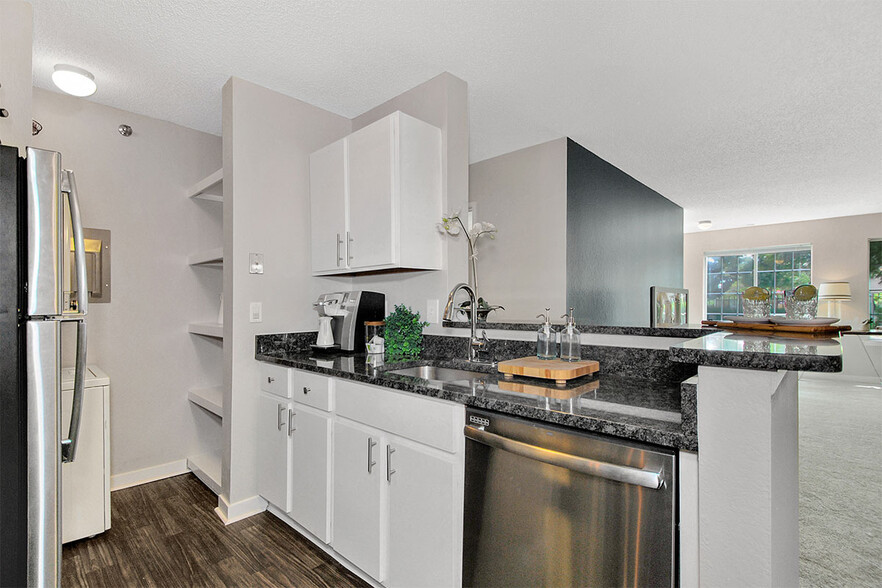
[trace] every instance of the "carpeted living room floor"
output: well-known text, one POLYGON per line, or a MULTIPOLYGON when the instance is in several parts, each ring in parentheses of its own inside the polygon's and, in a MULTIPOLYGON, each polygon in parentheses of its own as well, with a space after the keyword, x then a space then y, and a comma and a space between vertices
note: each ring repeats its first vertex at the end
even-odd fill
POLYGON ((853 382, 804 378, 799 381, 799 428, 800 584, 804 587, 837 586, 882 586, 882 385, 877 381, 853 382))

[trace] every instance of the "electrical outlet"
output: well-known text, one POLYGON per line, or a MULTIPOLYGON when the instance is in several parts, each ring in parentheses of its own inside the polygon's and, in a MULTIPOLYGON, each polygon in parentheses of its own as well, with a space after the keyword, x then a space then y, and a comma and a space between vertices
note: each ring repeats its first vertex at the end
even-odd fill
POLYGON ((250 305, 250 311, 249 318, 251 323, 257 323, 262 322, 262 302, 251 302, 250 305))
POLYGON ((430 323, 439 323, 439 299, 427 299, 427 306, 426 321, 430 323))

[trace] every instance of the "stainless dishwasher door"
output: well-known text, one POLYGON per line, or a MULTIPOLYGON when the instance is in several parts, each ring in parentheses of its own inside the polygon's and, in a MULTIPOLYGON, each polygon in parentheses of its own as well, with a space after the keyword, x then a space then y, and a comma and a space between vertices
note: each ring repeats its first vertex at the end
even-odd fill
POLYGON ((471 409, 466 412, 466 459, 463 570, 463 586, 535 587, 548 586, 672 586, 676 584, 676 456, 653 447, 471 409))

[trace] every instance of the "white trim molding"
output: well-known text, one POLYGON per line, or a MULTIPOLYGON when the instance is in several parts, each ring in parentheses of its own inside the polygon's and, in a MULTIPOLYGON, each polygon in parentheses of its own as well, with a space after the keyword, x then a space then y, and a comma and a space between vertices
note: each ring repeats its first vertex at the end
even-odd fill
POLYGON ((139 485, 187 473, 190 471, 187 465, 187 460, 183 459, 175 461, 119 474, 115 474, 111 476, 111 491, 114 491, 139 485))
POLYGON ((228 502, 226 497, 222 493, 218 497, 218 507, 214 510, 225 526, 240 521, 265 511, 268 504, 262 497, 256 495, 247 499, 242 500, 232 504, 228 502))

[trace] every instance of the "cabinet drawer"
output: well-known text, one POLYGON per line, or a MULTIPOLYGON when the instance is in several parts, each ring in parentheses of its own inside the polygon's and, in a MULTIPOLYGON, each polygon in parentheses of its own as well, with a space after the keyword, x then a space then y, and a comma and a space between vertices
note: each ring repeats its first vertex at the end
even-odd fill
POLYGON ((276 365, 261 362, 260 375, 261 390, 285 398, 291 398, 291 386, 290 375, 291 369, 276 365))
POLYGON ((292 381, 292 397, 294 401, 324 411, 333 411, 333 382, 332 378, 318 374, 299 370, 292 370, 293 374, 292 381))
POLYGON ((464 420, 464 407, 456 404, 335 378, 336 413, 341 416, 451 453, 457 453, 462 443, 464 420))

